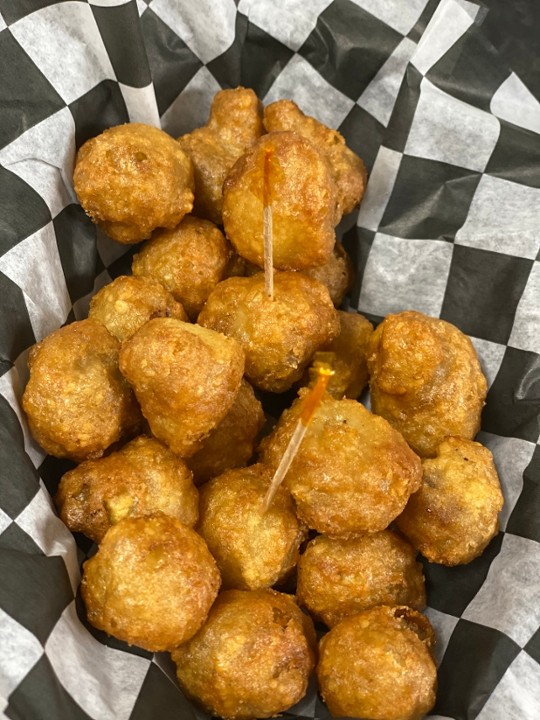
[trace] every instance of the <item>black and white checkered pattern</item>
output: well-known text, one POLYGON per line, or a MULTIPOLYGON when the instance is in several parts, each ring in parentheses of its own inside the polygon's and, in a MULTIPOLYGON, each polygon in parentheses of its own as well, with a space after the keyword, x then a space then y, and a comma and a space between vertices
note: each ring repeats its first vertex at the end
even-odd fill
MULTIPOLYGON (((0 468, 0 715, 11 720, 172 720, 204 717, 181 697, 168 656, 155 656, 108 638, 88 625, 77 593, 80 561, 91 548, 80 538, 77 545, 56 515, 49 499, 69 463, 44 456, 29 434, 18 402, 27 377, 27 348, 63 323, 86 315, 90 295, 130 266, 130 254, 97 231, 76 203, 70 179, 76 147, 106 127, 131 120, 157 124, 176 136, 205 121, 213 94, 221 87, 252 86, 264 102, 291 96, 305 112, 340 130, 370 168, 371 181, 356 224, 343 239, 359 270, 350 305, 374 319, 409 307, 453 322, 470 335, 482 361, 490 386, 480 439, 494 454, 506 497, 499 534, 481 557, 466 566, 447 568, 425 563, 431 619, 438 632, 439 694, 431 720, 537 720, 540 716, 540 88, 538 77, 538 15, 531 2, 515 15, 509 2, 490 0, 481 6, 467 0, 286 0, 136 0, 0 0, 0 468)), ((322 720, 330 716, 313 689, 288 717, 322 720)))

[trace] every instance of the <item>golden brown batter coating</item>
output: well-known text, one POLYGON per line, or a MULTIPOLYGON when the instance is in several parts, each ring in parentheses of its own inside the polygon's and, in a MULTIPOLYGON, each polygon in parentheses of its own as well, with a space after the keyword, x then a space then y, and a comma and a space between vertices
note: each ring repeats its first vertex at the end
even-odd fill
POLYGON ((239 277, 229 278, 216 286, 198 318, 199 324, 234 338, 243 346, 246 356, 246 376, 256 387, 273 392, 283 392, 301 377, 314 352, 322 345, 330 341, 339 331, 338 318, 326 288, 320 283, 299 273, 289 272, 275 272, 274 277, 274 299, 270 300, 266 294, 264 276, 261 272, 249 278, 239 277))
POLYGON ((281 486, 267 512, 263 512, 263 501, 272 479, 272 471, 260 464, 229 471, 203 485, 200 490, 200 521, 197 529, 205 540, 219 567, 224 587, 253 590, 272 586, 284 578, 297 563, 299 546, 304 536, 303 528, 298 523, 290 494, 281 486))
POLYGON ((240 388, 228 413, 220 423, 201 444, 201 449, 186 461, 194 476, 194 481, 198 485, 229 470, 247 465, 253 454, 257 436, 265 421, 265 418, 261 403, 256 398, 252 386, 243 379, 240 388))
POLYGON ((310 542, 298 562, 297 579, 297 596, 299 604, 305 607, 313 617, 323 622, 329 627, 333 627, 345 617, 357 614, 376 605, 405 605, 418 610, 424 609, 426 601, 422 565, 415 560, 416 552, 411 545, 390 530, 380 532, 349 539, 333 539, 320 535, 310 542))
POLYGON ((335 186, 328 165, 316 147, 296 133, 286 132, 264 135, 238 160, 228 174, 223 187, 223 222, 226 234, 239 254, 262 268, 264 264, 263 231, 265 165, 268 169, 269 202, 272 208, 273 226, 273 267, 285 270, 298 270, 321 265, 329 260, 335 243, 335 186))
POLYGON ((240 386, 244 367, 244 356, 241 346, 235 340, 201 327, 170 318, 156 318, 148 322, 131 338, 123 344, 120 354, 120 369, 132 386, 153 434, 168 445, 172 451, 182 457, 188 457, 200 449, 200 442, 216 427, 230 409, 240 386))
POLYGON ((219 91, 213 99, 209 120, 206 126, 194 130, 178 139, 182 149, 192 158, 195 180, 195 214, 208 219, 219 225, 222 221, 222 193, 223 183, 228 172, 241 155, 264 133, 261 116, 261 105, 253 90, 241 87, 219 91))
POLYGON ((372 720, 420 720, 434 706, 437 680, 435 664, 430 651, 434 643, 434 634, 428 619, 410 608, 381 606, 345 619, 322 638, 319 648, 320 652, 317 675, 322 696, 334 717, 354 717, 372 720))
POLYGON ((119 450, 103 458, 84 462, 63 476, 55 500, 61 519, 72 532, 81 532, 99 544, 112 525, 127 517, 147 516, 159 512, 175 517, 188 526, 194 526, 198 518, 198 493, 192 481, 192 475, 186 464, 156 439, 143 436, 139 436, 119 450))
POLYGON ((498 516, 504 502, 499 480, 491 452, 479 443, 456 437, 449 437, 438 447, 437 458, 423 461, 423 482, 420 490, 411 497, 403 513, 396 521, 400 529, 414 546, 430 561, 450 566, 467 563, 480 555, 499 529, 498 516))
POLYGON ((301 612, 290 596, 270 590, 246 591, 231 590, 221 593, 211 610, 207 622, 193 639, 173 652, 179 683, 186 695, 201 705, 209 714, 228 719, 243 720, 272 717, 288 709, 306 694, 308 680, 315 663, 315 635, 311 620, 301 612))
POLYGON ((134 258, 132 268, 134 275, 150 277, 159 282, 183 305, 191 320, 195 321, 210 292, 226 275, 232 252, 231 248, 220 230, 211 222, 188 216, 173 230, 159 230, 154 233, 152 238, 134 258))
POLYGON ((90 301, 89 317, 103 324, 112 335, 122 342, 133 335, 144 324, 149 320, 155 317, 173 317, 187 322, 188 318, 181 304, 158 282, 147 277, 120 276, 100 290, 90 301))
POLYGON ((336 307, 340 307, 345 296, 350 290, 354 282, 355 274, 351 259, 340 242, 336 241, 333 252, 328 260, 325 264, 318 267, 305 269, 303 272, 313 278, 323 283, 328 289, 333 302, 336 307))
MULTIPOLYGON (((326 394, 313 418, 296 456, 285 478, 286 483, 296 503, 298 517, 311 528, 334 537, 346 537, 383 530, 402 512, 411 493, 417 490, 421 482, 421 462, 398 433, 382 418, 373 415, 355 400, 337 400, 326 394)), ((275 429, 261 444, 261 461, 276 469, 291 437, 301 412, 303 396, 309 391, 302 389, 292 407, 283 413, 275 429)))
POLYGON ((415 451, 422 457, 433 457, 444 437, 457 436, 473 439, 480 427, 480 417, 487 391, 487 384, 472 343, 459 329, 447 322, 411 310, 386 317, 373 334, 368 347, 368 368, 370 373, 371 401, 373 412, 385 418, 400 432, 415 451))
POLYGON ((22 402, 32 434, 42 448, 55 457, 68 458, 79 462, 88 458, 99 458, 108 446, 136 430, 141 420, 140 412, 130 387, 118 369, 119 342, 98 322, 88 319, 70 324, 55 331, 31 349, 29 359, 30 378, 24 392, 22 402))
POLYGON ((367 183, 367 170, 362 160, 351 150, 346 146, 345 141, 340 133, 327 127, 312 117, 305 115, 292 100, 280 100, 267 106, 264 111, 264 124, 267 132, 286 131, 294 131, 307 139, 316 146, 329 163, 337 189, 336 224, 340 221, 342 216, 352 211, 361 202, 367 183))
POLYGON ((86 606, 89 623, 119 639, 152 652, 170 651, 193 636, 203 624, 219 590, 220 576, 214 560, 199 535, 176 519, 160 513, 150 517, 128 518, 120 521, 107 532, 96 555, 84 563, 81 593, 86 606))
POLYGON ((110 128, 98 136, 87 141, 80 149, 77 155, 73 178, 75 191, 84 210, 111 238, 121 243, 135 243, 148 238, 156 227, 173 228, 192 209, 194 181, 191 161, 175 140, 157 128, 139 123, 131 123, 110 128))

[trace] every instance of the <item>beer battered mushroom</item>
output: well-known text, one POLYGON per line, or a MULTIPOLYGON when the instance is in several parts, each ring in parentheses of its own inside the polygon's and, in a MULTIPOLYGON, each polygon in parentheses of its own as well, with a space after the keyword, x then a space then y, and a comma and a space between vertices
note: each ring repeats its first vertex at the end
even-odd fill
POLYGON ((303 270, 305 274, 321 282, 328 288, 330 295, 335 307, 341 306, 345 296, 351 289, 354 282, 355 275, 351 259, 340 242, 337 240, 333 251, 326 263, 320 266, 303 270))

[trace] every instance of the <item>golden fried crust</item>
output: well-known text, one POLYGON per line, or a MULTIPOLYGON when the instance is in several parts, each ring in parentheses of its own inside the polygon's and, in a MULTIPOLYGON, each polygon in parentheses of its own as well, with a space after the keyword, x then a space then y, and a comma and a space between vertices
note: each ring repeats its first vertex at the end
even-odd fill
POLYGON ((244 367, 244 354, 239 343, 218 333, 171 318, 158 318, 149 321, 131 338, 122 345, 120 356, 120 369, 133 387, 153 434, 168 445, 172 451, 182 457, 188 457, 200 449, 200 443, 219 423, 230 409, 240 386, 244 367))
POLYGON ((367 170, 362 160, 346 146, 345 141, 340 133, 327 127, 312 117, 305 115, 292 100, 280 100, 267 106, 264 111, 264 126, 268 132, 287 131, 293 131, 301 135, 313 143, 329 163, 337 189, 336 220, 336 225, 343 215, 352 211, 360 202, 364 194, 367 182, 367 170))
POLYGON ((279 488, 273 501, 267 512, 263 513, 263 501, 272 479, 272 472, 262 465, 258 464, 249 467, 232 470, 215 478, 200 488, 200 521, 197 529, 205 540, 219 567, 224 587, 251 590, 272 586, 284 578, 297 563, 299 546, 304 536, 303 528, 298 523, 290 495, 283 487, 279 488))
POLYGON ((336 336, 339 330, 339 322, 327 290, 322 284, 301 274, 292 272, 275 272, 274 277, 274 299, 270 301, 265 292, 264 274, 260 273, 248 278, 236 277, 230 278, 217 285, 211 294, 198 319, 199 324, 234 338, 243 346, 246 356, 246 376, 256 387, 273 392, 283 392, 299 380, 313 353, 321 346, 336 336))
POLYGON ((72 532, 81 532, 99 544, 112 525, 127 517, 139 517, 161 512, 176 518, 188 526, 194 526, 198 518, 198 493, 192 481, 192 475, 186 464, 156 439, 140 436, 126 445, 120 450, 98 460, 86 461, 62 477, 55 501, 62 520, 72 532))
POLYGON ((32 434, 42 448, 55 457, 68 458, 79 462, 88 458, 99 458, 108 446, 136 429, 141 420, 140 412, 130 387, 120 373, 118 367, 119 342, 99 322, 87 319, 58 329, 32 348, 29 357, 30 378, 24 392, 22 402, 32 434))
POLYGON ((426 601, 422 565, 415 560, 416 551, 404 540, 387 529, 381 532, 349 539, 333 539, 320 535, 310 542, 298 563, 297 578, 297 596, 299 604, 303 606, 317 619, 322 621, 329 627, 333 627, 345 617, 350 616, 377 605, 405 605, 422 611, 426 601))
POLYGON ((372 720, 420 720, 434 706, 436 689, 436 668, 430 650, 435 638, 428 619, 407 607, 380 606, 345 619, 322 638, 319 649, 320 653, 317 675, 322 696, 334 717, 360 717, 372 720))
POLYGON ((209 120, 206 126, 197 129, 179 138, 179 142, 182 148, 192 159, 195 179, 195 214, 218 224, 222 223, 222 193, 223 183, 228 172, 241 155, 264 133, 261 116, 261 105, 255 93, 250 89, 239 87, 218 92, 213 99, 209 120))
MULTIPOLYGON (((285 480, 296 503, 298 516, 311 528, 334 537, 346 537, 383 530, 402 512, 411 493, 417 490, 421 482, 421 461, 410 449, 402 437, 382 418, 373 415, 355 400, 336 400, 327 394, 314 416, 285 480)), ((302 400, 308 390, 302 389, 292 407, 283 414, 273 432, 262 441, 260 459, 271 467, 276 468, 288 444, 300 415, 302 400)))
POLYGON ((273 267, 285 270, 299 270, 324 264, 331 256, 335 241, 334 223, 335 187, 328 165, 317 149, 309 142, 296 133, 286 132, 264 135, 238 160, 228 174, 223 187, 223 222, 226 234, 239 254, 260 267, 264 266, 263 232, 264 186, 264 168, 267 163, 273 226, 273 267))
POLYGON ((188 318, 181 304, 158 282, 147 277, 120 276, 111 283, 103 287, 90 301, 89 317, 103 324, 111 334, 121 341, 131 337, 144 323, 155 317, 173 317, 187 322, 188 318))
POLYGON ((371 401, 373 412, 384 417, 400 432, 415 451, 423 457, 433 457, 440 443, 446 436, 460 436, 472 440, 480 428, 480 416, 487 392, 487 384, 475 351, 468 337, 449 323, 411 310, 394 315, 389 315, 374 332, 368 345, 368 368, 370 375, 371 401))
POLYGON ((154 233, 152 238, 134 258, 132 268, 134 275, 150 277, 159 282, 183 305, 190 318, 194 321, 211 291, 225 276, 232 253, 231 247, 219 229, 211 222, 188 216, 173 230, 159 230, 154 233))
POLYGON ((260 402, 256 399, 252 386, 243 379, 239 391, 235 397, 232 407, 221 422, 202 443, 200 450, 187 460, 187 464, 194 474, 194 481, 198 485, 229 470, 247 465, 253 454, 256 438, 265 421, 264 413, 260 402))
POLYGON ((148 238, 156 227, 172 228, 192 209, 194 181, 191 161, 176 141, 164 132, 154 127, 138 123, 131 123, 110 128, 98 136, 87 141, 80 149, 77 155, 73 179, 75 191, 84 210, 111 238, 121 243, 135 243, 148 238))
POLYGON ((220 587, 220 575, 215 563, 204 542, 193 530, 174 518, 159 513, 151 517, 131 518, 122 520, 107 532, 96 555, 84 563, 81 593, 86 606, 89 623, 119 639, 152 652, 169 651, 192 637, 203 624, 220 587))
POLYGON ((306 693, 308 680, 315 663, 315 633, 310 619, 300 611, 291 597, 271 590, 244 591, 230 590, 221 593, 211 610, 207 622, 193 639, 173 652, 172 657, 177 666, 178 680, 186 695, 197 702, 209 713, 226 719, 243 720, 272 717, 286 710, 300 700, 306 693))
POLYGON ((430 561, 450 566, 467 563, 480 555, 499 529, 498 516, 504 502, 499 480, 491 452, 479 443, 455 437, 449 437, 438 447, 437 458, 423 461, 423 482, 419 491, 412 495, 406 508, 396 522, 399 528, 416 548, 430 561))
POLYGON ((303 272, 313 278, 321 282, 328 288, 330 295, 335 307, 339 307, 342 303, 345 296, 353 286, 355 274, 351 259, 339 241, 336 241, 333 252, 328 260, 325 264, 318 267, 305 269, 303 272))

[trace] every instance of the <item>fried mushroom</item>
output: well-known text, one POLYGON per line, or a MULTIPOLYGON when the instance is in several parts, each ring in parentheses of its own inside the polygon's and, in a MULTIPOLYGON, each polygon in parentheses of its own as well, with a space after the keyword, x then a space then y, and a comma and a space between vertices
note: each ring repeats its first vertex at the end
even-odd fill
POLYGON ((305 274, 321 282, 328 288, 330 295, 335 307, 341 306, 345 296, 350 290, 354 282, 355 273, 351 259, 340 242, 336 241, 333 251, 326 263, 318 267, 310 268, 303 270, 305 274))

